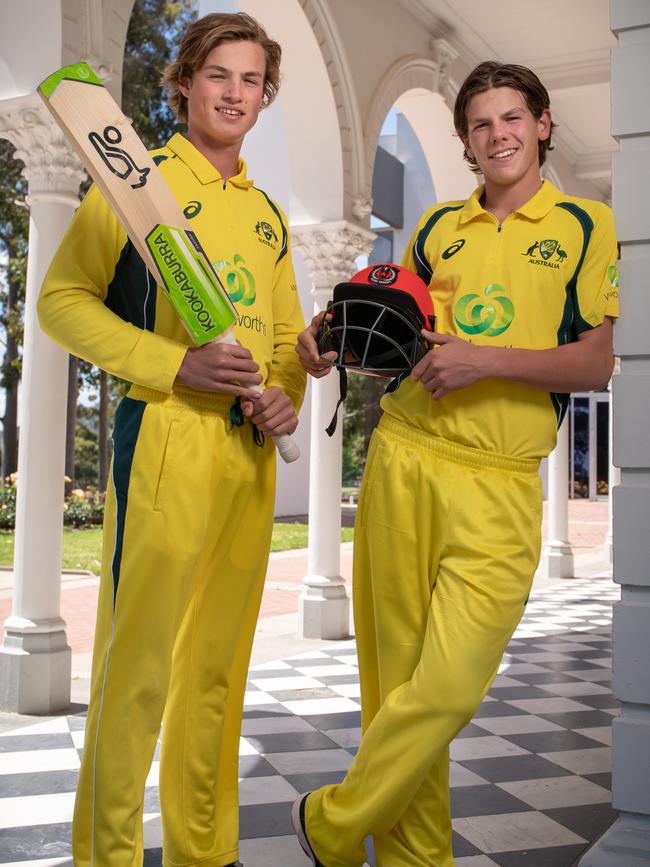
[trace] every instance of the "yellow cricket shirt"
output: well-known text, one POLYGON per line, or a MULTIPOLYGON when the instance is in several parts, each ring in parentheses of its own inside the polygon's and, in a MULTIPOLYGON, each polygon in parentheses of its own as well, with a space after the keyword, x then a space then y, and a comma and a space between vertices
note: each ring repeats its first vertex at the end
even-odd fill
MULTIPOLYGON (((603 203, 566 196, 546 180, 536 195, 499 225, 497 219, 479 204, 484 187, 479 187, 468 200, 438 204, 423 214, 401 264, 417 272, 430 287, 438 332, 452 334, 481 345, 535 349, 545 349, 575 341, 578 334, 618 315, 617 246, 612 211, 603 203)), ((434 402, 421 385, 407 377, 392 386, 381 402, 386 414, 439 437, 491 452, 518 457, 541 458, 554 448, 557 425, 566 410, 568 397, 497 379, 485 379, 434 402)))
MULTIPOLYGON (((93 185, 77 211, 47 272, 37 308, 43 329, 65 349, 130 382, 169 393, 191 339, 98 189, 93 185)), ((300 407, 306 379, 294 349, 298 333, 304 326, 291 259, 287 220, 276 204, 247 177, 244 161, 239 162, 237 175, 225 181, 213 165, 183 136, 178 133, 152 155, 199 238, 239 313, 234 336, 252 352, 266 386, 277 385, 290 397, 296 410, 300 407)))

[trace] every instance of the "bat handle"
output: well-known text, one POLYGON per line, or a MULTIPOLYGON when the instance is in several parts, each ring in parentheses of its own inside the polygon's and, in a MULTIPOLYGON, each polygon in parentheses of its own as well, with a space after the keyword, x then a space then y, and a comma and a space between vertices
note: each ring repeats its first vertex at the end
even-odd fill
POLYGON ((300 456, 300 452, 297 445, 289 434, 280 434, 272 436, 279 453, 285 463, 291 463, 297 460, 300 456))
MULTIPOLYGON (((300 455, 298 447, 289 434, 279 434, 272 437, 281 456, 285 463, 291 463, 298 459, 300 455)), ((233 344, 239 344, 231 330, 225 334, 218 338, 218 341, 233 344)), ((260 386, 253 388, 261 394, 264 389, 260 386)))

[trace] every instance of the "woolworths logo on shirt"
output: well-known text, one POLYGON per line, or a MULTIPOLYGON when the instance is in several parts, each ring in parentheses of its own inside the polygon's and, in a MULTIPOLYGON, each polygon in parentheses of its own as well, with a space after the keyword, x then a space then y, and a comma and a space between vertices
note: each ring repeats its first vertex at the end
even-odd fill
POLYGON ((611 288, 618 290, 619 286, 618 270, 616 265, 610 265, 607 270, 608 277, 610 284, 611 288))
POLYGON ((246 267, 244 258, 236 253, 232 262, 221 260, 214 263, 214 267, 228 294, 233 303, 240 303, 247 307, 253 305, 256 299, 256 286, 255 279, 251 271, 246 267))
POLYGON ((617 299, 619 295, 619 279, 617 266, 613 264, 608 267, 607 272, 608 280, 610 288, 605 293, 606 300, 617 299))
POLYGON ((489 284, 483 291, 482 297, 475 293, 468 294, 460 298, 455 304, 453 313, 455 322, 464 333, 472 335, 481 334, 488 336, 496 336, 507 330, 514 318, 515 313, 514 306, 511 300, 506 294, 506 289, 498 284, 489 284))
POLYGON ((232 302, 238 306, 237 317, 239 326, 249 331, 260 333, 266 336, 267 332, 267 325, 261 316, 241 311, 240 304, 248 308, 256 302, 256 282, 253 274, 246 266, 244 258, 240 254, 235 254, 232 261, 221 260, 214 263, 214 267, 232 302))

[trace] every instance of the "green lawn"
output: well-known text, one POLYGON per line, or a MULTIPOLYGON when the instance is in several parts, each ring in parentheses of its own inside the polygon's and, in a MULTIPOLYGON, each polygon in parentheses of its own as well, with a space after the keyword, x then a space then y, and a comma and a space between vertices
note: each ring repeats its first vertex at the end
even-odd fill
MULTIPOLYGON (((273 530, 271 551, 279 551, 303 548, 307 547, 308 541, 308 530, 307 525, 298 523, 276 523, 273 530)), ((341 542, 353 541, 354 532, 353 528, 342 528, 341 533, 341 542)))
MULTIPOLYGON (((101 527, 93 527, 84 529, 63 528, 63 568, 88 570, 97 573, 100 568, 101 536, 101 527)), ((307 547, 307 525, 295 523, 293 524, 282 523, 273 525, 272 552, 307 547)), ((0 531, 0 565, 11 566, 13 561, 14 539, 13 533, 6 531, 0 531)), ((341 541, 351 541, 353 537, 353 528, 342 528, 341 541)))

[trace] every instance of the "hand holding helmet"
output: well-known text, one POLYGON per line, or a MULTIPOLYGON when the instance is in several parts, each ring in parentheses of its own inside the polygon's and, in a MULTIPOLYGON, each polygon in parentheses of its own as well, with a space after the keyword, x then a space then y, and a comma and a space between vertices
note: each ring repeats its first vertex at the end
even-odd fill
POLYGON ((313 377, 320 378, 327 375, 331 370, 337 359, 337 352, 329 351, 320 356, 318 348, 318 340, 322 327, 323 321, 327 315, 326 310, 315 315, 307 328, 299 334, 296 351, 305 370, 313 377))
POLYGON ((433 306, 427 285, 415 273, 394 264, 382 264, 368 267, 354 275, 349 282, 338 284, 326 311, 319 313, 299 336, 296 350, 305 369, 317 379, 327 375, 334 366, 340 370, 340 396, 332 420, 326 430, 331 437, 336 429, 339 408, 347 393, 346 370, 351 370, 368 375, 392 378, 410 371, 425 355, 430 347, 421 331, 436 327, 433 306))
POLYGON ((318 323, 314 319, 310 327, 316 343, 312 358, 312 365, 318 372, 312 375, 324 375, 327 363, 364 374, 392 378, 413 368, 429 348, 421 333, 422 329, 433 329, 435 320, 432 301, 428 288, 422 279, 409 270, 393 264, 382 264, 368 267, 354 275, 349 282, 341 283, 335 287, 332 301, 318 323))

